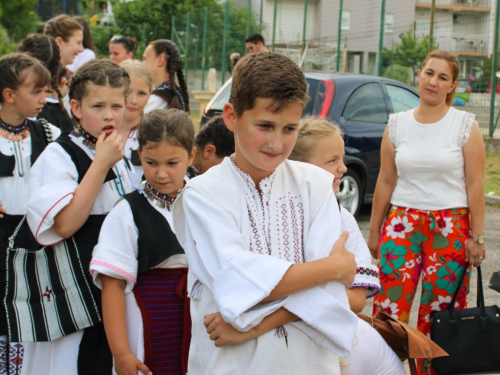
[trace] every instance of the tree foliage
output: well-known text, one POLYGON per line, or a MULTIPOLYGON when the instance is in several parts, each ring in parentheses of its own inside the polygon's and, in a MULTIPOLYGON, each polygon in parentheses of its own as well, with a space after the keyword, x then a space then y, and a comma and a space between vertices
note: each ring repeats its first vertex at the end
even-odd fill
POLYGON ((401 82, 409 85, 410 83, 410 75, 408 71, 409 68, 401 65, 396 64, 392 64, 394 65, 387 67, 383 73, 383 77, 388 78, 394 79, 401 82))
POLYGON ((12 40, 17 41, 21 40, 28 34, 35 31, 36 20, 35 7, 38 0, 0 0, 0 23, 5 29, 12 40))
MULTIPOLYGON (((394 50, 393 63, 405 67, 410 67, 413 71, 414 79, 416 78, 418 70, 429 51, 430 41, 429 36, 415 37, 411 28, 405 33, 401 33, 399 36, 401 42, 394 45, 394 50)), ((387 62, 391 57, 391 51, 384 49, 384 61, 388 66, 387 62)))

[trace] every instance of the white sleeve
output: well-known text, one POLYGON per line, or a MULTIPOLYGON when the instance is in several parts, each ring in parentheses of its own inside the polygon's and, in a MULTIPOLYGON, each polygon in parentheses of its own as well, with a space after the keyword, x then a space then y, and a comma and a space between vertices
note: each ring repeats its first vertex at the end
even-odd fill
POLYGON ((357 266, 354 282, 350 287, 366 287, 367 298, 373 297, 380 292, 380 284, 378 272, 378 267, 371 264, 371 256, 365 240, 354 217, 350 212, 343 208, 341 210, 341 222, 342 230, 347 230, 349 233, 349 238, 345 245, 346 249, 354 254, 357 266))
POLYGON ((135 224, 132 212, 130 206, 127 201, 122 199, 110 212, 106 217, 101 228, 97 245, 94 248, 90 265, 90 271, 95 285, 102 289, 102 284, 101 275, 106 275, 118 279, 126 280, 125 294, 130 293, 136 283, 138 264, 137 258, 138 254, 138 230, 135 224))
MULTIPOLYGON (((351 349, 357 327, 357 317, 350 309, 344 285, 338 282, 330 282, 325 285, 314 287, 289 296, 282 306, 302 319, 292 324, 305 333, 315 342, 341 357, 346 356, 351 349)), ((308 261, 327 257, 340 233, 340 218, 335 197, 332 191, 325 200, 321 208, 311 224, 304 248, 305 253, 315 253, 315 257, 309 257, 308 261), (333 227, 336 222, 338 227, 333 227)))
POLYGON ((241 331, 247 331, 258 324, 262 319, 282 306, 284 300, 280 300, 261 304, 262 299, 268 296, 280 281, 292 263, 274 257, 261 255, 252 253, 244 244, 242 235, 234 221, 220 208, 209 201, 196 190, 188 188, 182 193, 181 204, 185 219, 184 223, 174 220, 174 226, 184 225, 182 231, 185 235, 182 244, 186 254, 191 272, 198 278, 201 283, 211 291, 220 312, 226 321, 241 331))
POLYGON ((156 109, 167 109, 168 105, 166 101, 159 96, 154 94, 151 94, 145 107, 144 112, 144 113, 148 113, 156 109))
POLYGON ((57 127, 49 123, 51 129, 52 135, 52 139, 55 140, 61 135, 61 130, 57 127))
POLYGON ((34 235, 37 242, 43 245, 51 245, 64 239, 52 229, 55 216, 65 207, 70 203, 78 186, 78 172, 71 158, 58 143, 50 143, 37 160, 30 170, 30 177, 28 185, 29 195, 29 199, 27 205, 27 219, 31 230, 34 235))

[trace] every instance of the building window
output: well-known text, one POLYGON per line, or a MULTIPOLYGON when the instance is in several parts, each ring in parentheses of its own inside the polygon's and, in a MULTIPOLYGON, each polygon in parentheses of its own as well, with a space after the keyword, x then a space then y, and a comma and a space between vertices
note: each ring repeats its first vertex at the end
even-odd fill
POLYGON ((342 12, 342 16, 341 29, 344 30, 350 30, 350 11, 343 10, 342 12))
POLYGON ((394 31, 394 14, 386 14, 384 18, 385 20, 385 24, 384 29, 385 33, 393 33, 394 31))

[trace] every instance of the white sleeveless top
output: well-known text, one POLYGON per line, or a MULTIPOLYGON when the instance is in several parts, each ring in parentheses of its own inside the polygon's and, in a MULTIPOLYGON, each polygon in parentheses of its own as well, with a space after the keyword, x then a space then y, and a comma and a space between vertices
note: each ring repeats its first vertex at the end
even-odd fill
POLYGON ((450 107, 448 112, 442 120, 432 124, 419 124, 414 117, 414 109, 391 115, 389 121, 389 137, 396 149, 395 159, 398 176, 398 182, 390 200, 393 205, 424 210, 437 210, 461 207, 468 207, 465 179, 463 148, 468 140, 475 116, 476 115, 450 107))

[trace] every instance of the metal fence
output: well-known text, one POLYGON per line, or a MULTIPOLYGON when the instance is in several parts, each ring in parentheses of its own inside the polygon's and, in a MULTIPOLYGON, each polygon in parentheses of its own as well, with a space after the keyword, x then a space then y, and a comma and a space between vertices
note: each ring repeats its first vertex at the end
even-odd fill
POLYGON ((413 86, 417 86, 416 73, 429 48, 446 50, 456 54, 461 64, 458 98, 454 106, 475 113, 484 135, 499 136, 498 124, 500 96, 497 95, 492 107, 492 97, 489 91, 493 69, 496 0, 434 0, 385 0, 241 0, 239 6, 232 4, 225 7, 216 24, 205 24, 204 10, 172 19, 173 31, 171 36, 183 49, 187 58, 188 80, 191 89, 201 90, 203 83, 203 71, 214 67, 218 72, 218 87, 231 76, 228 71, 229 57, 232 52, 245 53, 245 36, 254 32, 262 32, 268 49, 285 54, 301 65, 305 71, 349 72, 361 74, 380 75, 401 80, 413 86), (235 17, 230 14, 237 11, 249 17, 235 17), (208 49, 203 53, 203 40, 208 40, 208 49))

